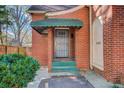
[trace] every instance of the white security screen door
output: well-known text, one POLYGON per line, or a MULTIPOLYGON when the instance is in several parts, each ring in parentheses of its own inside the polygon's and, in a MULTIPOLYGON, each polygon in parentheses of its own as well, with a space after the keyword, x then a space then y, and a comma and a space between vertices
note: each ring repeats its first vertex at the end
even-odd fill
POLYGON ((69 52, 68 54, 69 50, 68 47, 69 49, 69 42, 68 38, 69 34, 68 29, 56 29, 55 32, 54 37, 55 35, 54 39, 55 37, 54 42, 55 40, 54 44, 55 56, 56 57, 68 57, 68 56, 69 52))

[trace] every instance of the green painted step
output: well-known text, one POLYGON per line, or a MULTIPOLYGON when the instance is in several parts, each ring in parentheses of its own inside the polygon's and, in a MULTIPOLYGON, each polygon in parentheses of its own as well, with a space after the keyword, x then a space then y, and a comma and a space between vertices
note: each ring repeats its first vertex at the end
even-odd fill
POLYGON ((75 67, 54 67, 53 66, 52 71, 58 71, 56 70, 61 71, 77 71, 79 70, 75 67))
POLYGON ((54 66, 51 68, 62 69, 67 69, 71 68, 78 69, 74 66, 54 66))
POLYGON ((65 61, 67 62, 61 61, 54 61, 52 64, 52 74, 53 72, 55 76, 63 76, 68 75, 72 76, 70 75, 79 76, 80 75, 79 70, 76 66, 76 62, 72 61, 65 61), (68 73, 70 74, 67 74, 68 73))
POLYGON ((76 66, 76 62, 68 61, 70 62, 54 62, 53 61, 52 66, 76 66))

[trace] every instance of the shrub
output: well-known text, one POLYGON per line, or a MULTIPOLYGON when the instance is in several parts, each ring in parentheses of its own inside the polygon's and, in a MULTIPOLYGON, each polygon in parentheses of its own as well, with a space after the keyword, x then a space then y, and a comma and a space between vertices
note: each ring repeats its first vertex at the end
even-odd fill
POLYGON ((8 88, 13 87, 26 87, 28 82, 32 81, 34 77, 36 72, 39 68, 40 67, 37 61, 36 59, 35 61, 35 59, 31 57, 25 56, 18 54, 8 54, 4 55, 1 55, 0 58, 0 82, 1 80, 0 85, 0 87, 4 87, 8 88))
POLYGON ((114 88, 119 88, 119 86, 115 84, 111 87, 114 88))

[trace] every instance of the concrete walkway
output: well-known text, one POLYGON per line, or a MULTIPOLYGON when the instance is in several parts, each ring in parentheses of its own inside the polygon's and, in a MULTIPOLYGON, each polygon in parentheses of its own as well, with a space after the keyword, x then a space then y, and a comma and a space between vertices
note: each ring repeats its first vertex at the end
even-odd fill
MULTIPOLYGON (((103 77, 97 74, 92 71, 84 72, 86 73, 82 72, 81 71, 81 76, 83 77, 76 77, 72 76, 71 78, 71 76, 65 77, 52 77, 50 73, 48 73, 48 68, 43 68, 43 67, 38 70, 34 79, 32 82, 28 83, 27 88, 47 88, 45 87, 52 88, 59 88, 57 87, 62 88, 83 88, 81 87, 85 88, 89 88, 93 87, 98 88, 110 88, 115 84, 110 83, 112 82, 107 82, 103 77)), ((120 87, 124 87, 123 85, 117 84, 116 85, 120 87)))
POLYGON ((29 83, 28 82, 27 88, 38 88, 39 85, 42 80, 50 78, 48 71, 48 68, 41 67, 36 73, 36 75, 33 81, 29 83))
POLYGON ((112 88, 113 86, 114 85, 118 86, 119 88, 123 88, 124 86, 120 84, 112 84, 114 83, 109 82, 103 78, 103 77, 96 73, 92 71, 88 71, 86 72, 82 72, 81 75, 85 77, 95 88, 112 88))
POLYGON ((84 78, 86 77, 80 77, 80 78, 72 76, 64 77, 54 77, 50 75, 52 74, 48 73, 48 69, 47 68, 43 68, 43 67, 38 70, 34 79, 32 82, 28 83, 27 88, 39 88, 37 87, 42 88, 89 88, 94 87, 84 78))

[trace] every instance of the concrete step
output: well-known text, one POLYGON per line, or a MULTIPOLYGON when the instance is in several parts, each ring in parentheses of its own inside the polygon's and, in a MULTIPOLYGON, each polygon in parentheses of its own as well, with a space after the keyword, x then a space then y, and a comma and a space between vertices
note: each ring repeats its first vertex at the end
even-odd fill
POLYGON ((73 72, 75 71, 69 72, 70 71, 66 72, 58 72, 60 71, 56 72, 57 71, 53 72, 49 75, 54 76, 77 76, 81 75, 77 72, 73 72))

